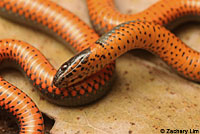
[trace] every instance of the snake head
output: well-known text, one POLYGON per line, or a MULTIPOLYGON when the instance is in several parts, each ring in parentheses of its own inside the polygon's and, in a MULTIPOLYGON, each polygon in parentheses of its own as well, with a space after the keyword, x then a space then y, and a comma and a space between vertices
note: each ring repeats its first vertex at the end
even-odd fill
POLYGON ((69 87, 69 86, 79 82, 80 81, 84 79, 87 74, 85 73, 88 71, 83 71, 86 69, 82 66, 88 63, 88 58, 91 52, 90 53, 90 48, 87 48, 79 53, 63 64, 61 66, 58 70, 53 80, 54 85, 57 87, 62 88, 69 87))

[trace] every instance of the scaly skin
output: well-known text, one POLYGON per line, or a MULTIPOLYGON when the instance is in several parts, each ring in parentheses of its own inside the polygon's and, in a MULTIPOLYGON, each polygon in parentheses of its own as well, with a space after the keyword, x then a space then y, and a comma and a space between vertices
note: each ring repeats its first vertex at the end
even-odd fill
MULTIPOLYGON (((43 134, 44 132, 44 128, 43 119, 41 114, 34 102, 23 92, 19 89, 6 81, 1 77, 0 78, 0 106, 8 111, 14 115, 18 121, 18 124, 20 128, 20 134, 24 133, 29 134, 43 134)), ((38 51, 27 43, 16 40, 4 39, 5 40, 0 40, 0 62, 2 63, 6 61, 13 62, 13 61, 18 64, 26 70, 27 74, 31 75, 29 69, 27 69, 27 66, 32 66, 34 65, 30 64, 35 58, 33 57, 37 57, 36 54, 38 54, 38 56, 42 56, 40 60, 44 60, 44 57, 39 53, 33 51, 38 51), (22 62, 26 59, 30 59, 28 63, 22 62)), ((31 68, 34 69, 36 68, 31 68)))
MULTIPOLYGON (((75 15, 54 3, 48 0, 42 1, 44 0, 2 0, 0 3, 0 14, 5 17, 25 24, 33 26, 49 33, 64 43, 68 42, 75 51, 81 51, 85 48, 92 44, 98 39, 98 35, 82 21, 77 17, 75 15)), ((67 84, 70 87, 62 88, 63 89, 56 87, 53 83, 53 77, 55 76, 56 70, 53 68, 42 64, 42 60, 40 61, 36 60, 36 63, 30 63, 39 68, 34 70, 26 67, 22 69, 29 69, 28 75, 33 83, 41 92, 48 100, 59 105, 70 106, 76 106, 86 104, 98 99, 109 90, 108 86, 109 86, 115 66, 114 62, 110 64, 101 71, 85 80, 70 86, 67 84)), ((25 58, 24 62, 27 62, 25 58)), ((61 69, 65 69, 63 66, 61 69)))
POLYGON ((199 0, 160 0, 146 9, 138 13, 129 15, 130 14, 123 14, 118 11, 115 7, 113 0, 87 0, 87 4, 89 12, 90 19, 92 24, 96 31, 100 34, 102 34, 109 31, 110 30, 114 27, 122 23, 129 21, 140 20, 144 20, 166 26, 170 24, 176 25, 178 24, 171 23, 179 19, 180 19, 180 21, 176 23, 180 23, 183 21, 190 20, 194 20, 199 18, 200 10, 199 0))
MULTIPOLYGON (((109 86, 115 65, 105 58, 110 58, 112 61, 123 53, 131 49, 139 47, 144 48, 157 54, 170 64, 181 73, 185 76, 194 80, 198 80, 198 63, 196 57, 193 58, 187 54, 192 52, 193 56, 197 56, 198 53, 186 47, 182 42, 178 40, 171 34, 167 34, 169 38, 173 43, 173 45, 163 47, 159 42, 170 42, 167 40, 156 40, 156 36, 161 37, 167 36, 163 34, 168 30, 151 23, 146 22, 134 23, 136 22, 131 22, 118 26, 95 43, 94 42, 98 39, 98 35, 84 23, 74 15, 61 7, 47 0, 2 0, 0 3, 0 14, 5 17, 25 23, 28 25, 35 25, 40 29, 46 31, 56 37, 63 42, 69 42, 75 51, 83 51, 76 58, 72 58, 66 65, 61 66, 55 77, 56 71, 40 52, 36 49, 23 42, 15 40, 2 40, 2 45, 5 45, 5 49, 1 51, 2 57, 2 61, 8 61, 12 60, 16 63, 21 66, 21 67, 35 86, 39 89, 43 96, 50 101, 59 105, 72 106, 87 104, 101 97, 109 90, 108 86, 109 86), (103 64, 98 64, 92 61, 99 61, 99 59, 106 62, 103 64), (186 60, 181 60, 180 64, 174 60, 178 55, 179 61, 181 58, 186 60), (183 49, 189 51, 181 54, 177 52, 182 50, 183 49), (131 40, 128 39, 134 39, 135 44, 129 46, 131 40), (107 44, 108 42, 112 43, 115 42, 114 47, 107 44), (144 46, 139 46, 142 41, 147 44, 144 46), (180 50, 180 46, 176 46, 176 44, 180 44, 184 46, 180 50), (118 33, 118 30, 127 31, 124 33, 118 33), (93 73, 102 68, 104 69, 95 74, 93 73), (135 36, 129 36, 131 31, 135 36), (109 50, 115 47, 117 51, 109 50), (78 74, 81 71, 87 72, 82 75, 82 73, 78 74), (144 42, 143 37, 147 37, 146 41, 144 42), (179 47, 178 51, 169 51, 171 50, 175 50, 179 47), (78 68, 72 69, 75 65, 78 68), (89 77, 83 81, 82 81, 85 77, 89 77), (128 36, 124 38, 125 33, 128 36), (119 37, 115 36, 118 34, 120 35, 119 37), (149 37, 151 33, 153 37, 149 37), (66 73, 69 69, 70 73, 66 73), (151 24, 153 27, 149 28, 151 24), (154 29, 157 31, 153 33, 154 29), (59 87, 66 87, 64 88, 57 88, 59 87), (124 27, 128 29, 124 30, 124 27), (123 38, 123 42, 120 38, 123 38), (154 44, 158 46, 152 46, 154 44)), ((165 21, 167 22, 162 24, 166 24, 174 20, 178 17, 186 15, 199 15, 199 11, 198 6, 194 6, 195 0, 192 4, 189 2, 185 2, 186 6, 177 4, 176 2, 171 5, 172 9, 170 8, 171 15, 176 17, 170 16, 165 21), (180 6, 178 10, 174 10, 175 6, 180 6), (188 10, 179 10, 184 7, 188 10)), ((10 103, 2 103, 2 106, 8 107, 8 105, 15 102, 13 99, 3 97, 10 103)), ((14 105, 9 108, 10 111, 20 109, 24 107, 18 105, 14 105)), ((157 23, 162 20, 159 15, 167 16, 161 12, 162 13, 156 16, 159 18, 150 20, 157 23)), ((21 117, 28 119, 23 113, 21 117)), ((21 92, 16 89, 16 93, 18 94, 21 92)), ((108 1, 111 6, 113 1, 108 1)), ((33 110, 37 111, 33 104, 33 110)), ((6 88, 9 92, 11 88, 6 88)), ((40 118, 40 114, 35 117, 40 118)), ((41 120, 35 124, 40 124, 41 120)), ((0 82, 4 82, 2 78, 0 82)), ((33 120, 27 120, 28 122, 33 120)))
MULTIPOLYGON (((109 65, 103 70, 85 80, 67 88, 58 88, 53 83, 53 79, 56 73, 56 71, 46 59, 38 50, 26 43, 18 40, 4 39, 6 40, 0 40, 0 61, 13 62, 20 66, 30 80, 37 88, 46 99, 55 104, 66 106, 75 106, 87 104, 96 100, 103 96, 107 92, 109 91, 113 73, 115 66, 114 62, 109 65)), ((73 49, 77 51, 81 51, 96 40, 98 39, 98 35, 75 15, 52 2, 47 0, 0 0, 0 15, 12 20, 30 25, 43 30, 51 34, 64 43, 69 42, 73 49)), ((1 107, 6 109, 14 115, 18 120, 20 128, 20 133, 33 134, 44 133, 43 119, 38 109, 28 96, 23 93, 22 91, 0 78, 0 93, 1 107)))
MULTIPOLYGON (((176 25, 181 22, 187 21, 191 19, 198 19, 200 15, 200 0, 161 0, 156 3, 145 10, 137 14, 130 15, 122 14, 117 11, 114 6, 113 0, 87 0, 89 10, 89 14, 91 18, 91 21, 95 29, 101 34, 109 30, 118 24, 131 20, 134 21, 140 20, 144 20, 158 24, 163 25, 169 25, 173 22, 176 22, 176 25)), ((101 69, 110 62, 114 60, 123 53, 130 49, 133 49, 130 45, 123 49, 124 46, 119 45, 125 45, 126 41, 128 37, 124 37, 126 40, 118 41, 117 40, 119 34, 113 30, 102 37, 94 44, 89 47, 87 53, 82 54, 81 52, 70 59, 71 62, 65 62, 62 66, 66 65, 70 67, 63 71, 59 69, 55 77, 60 77, 60 80, 64 79, 68 79, 69 82, 72 79, 77 78, 76 81, 80 81, 89 76, 93 74, 101 69), (115 42, 112 47, 109 44, 110 42, 115 42), (77 58, 84 56, 81 60, 81 63, 77 58), (105 44, 99 44, 99 42, 108 42, 105 44), (84 77, 78 79, 79 74, 84 77), (69 74, 73 71, 71 70, 75 71, 69 77, 69 74), (105 49, 101 49, 102 46, 105 49), (120 51, 117 49, 121 49, 120 51), (114 38, 108 38, 113 37, 114 38)), ((144 28, 143 33, 134 32, 132 36, 139 38, 143 40, 143 37, 147 37, 144 32, 148 30, 144 28)), ((184 74, 188 72, 187 68, 185 72, 179 72, 186 77, 193 80, 199 81, 196 73, 195 78, 184 74)), ((182 43, 176 44, 176 40, 172 41, 172 43, 181 48, 182 43)), ((175 58, 173 55, 168 55, 168 59, 175 58)), ((142 43, 138 44, 139 48, 143 48, 142 43)), ((164 31, 160 30, 159 32, 157 29, 157 32, 163 33, 164 31)), ((164 39, 160 38, 158 40, 160 42, 164 39)), ((160 34, 158 33, 151 33, 154 37, 154 34, 160 34)), ((149 40, 155 41, 153 37, 149 40)), ((60 83, 64 83, 66 81, 60 81, 60 83)), ((125 35, 128 33, 122 31, 125 35)), ((143 29, 142 27, 138 27, 136 28, 143 29)), ((169 65, 174 66, 170 62, 169 65)), ((188 48, 187 50, 194 51, 188 48)), ((152 53, 157 53, 156 50, 152 53)), ((185 68, 186 64, 185 65, 181 68, 185 68)), ((164 46, 167 44, 163 44, 163 48, 164 46)), ((176 53, 175 51, 172 53, 176 53)))
MULTIPOLYGON (((129 22, 123 23, 119 25, 112 30, 105 34, 98 40, 96 41, 96 45, 91 47, 86 60, 82 59, 86 62, 81 66, 84 67, 89 63, 94 65, 94 66, 98 65, 100 67, 95 70, 96 72, 106 65, 116 59, 116 58, 130 50, 138 48, 146 50, 158 56, 159 57, 175 70, 186 78, 199 82, 200 82, 200 66, 199 61, 200 57, 200 53, 192 49, 186 45, 179 39, 173 34, 163 27, 157 24, 149 22, 141 21, 131 21, 129 22), (95 56, 96 60, 92 60, 95 56)), ((81 55, 83 53, 78 53, 81 55)))

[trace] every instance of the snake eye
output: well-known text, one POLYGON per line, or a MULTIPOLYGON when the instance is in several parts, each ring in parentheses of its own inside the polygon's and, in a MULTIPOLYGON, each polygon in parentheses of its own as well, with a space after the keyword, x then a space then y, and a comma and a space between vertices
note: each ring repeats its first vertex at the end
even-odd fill
POLYGON ((60 69, 63 71, 65 71, 68 67, 69 66, 65 64, 63 65, 62 65, 60 69))

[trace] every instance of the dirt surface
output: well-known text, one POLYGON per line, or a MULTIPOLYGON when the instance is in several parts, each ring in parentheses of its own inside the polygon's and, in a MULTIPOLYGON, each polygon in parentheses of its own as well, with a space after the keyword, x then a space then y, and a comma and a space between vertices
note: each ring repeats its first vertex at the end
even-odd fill
MULTIPOLYGON (((61 107, 50 103, 42 98, 25 77, 18 71, 11 69, 2 70, 0 73, 4 78, 21 89, 29 95, 37 105, 42 112, 53 120, 45 117, 45 125, 47 133, 58 134, 128 134, 160 134, 161 129, 167 130, 168 129, 200 129, 200 107, 199 102, 200 88, 199 84, 185 79, 178 75, 169 67, 157 57, 147 52, 140 50, 134 50, 122 56, 117 60, 116 79, 111 89, 110 93, 100 100, 90 105, 76 108, 61 107)), ((56 69, 64 62, 73 56, 72 52, 64 45, 45 34, 33 29, 9 21, 2 18, 0 18, 0 32, 1 38, 13 38, 23 40, 30 43, 41 51, 49 60, 56 69)), ((187 44, 198 51, 200 50, 200 24, 196 23, 187 23, 173 31, 187 44)), ((125 1, 115 0, 117 8, 124 13, 135 13, 143 10, 157 1, 158 0, 123 0, 125 1)), ((87 8, 85 0, 53 0, 78 16, 88 24, 90 24, 89 18, 87 12, 87 8)), ((0 133, 11 134, 16 132, 18 128, 15 122, 9 115, 4 112, 0 112, 0 133)))

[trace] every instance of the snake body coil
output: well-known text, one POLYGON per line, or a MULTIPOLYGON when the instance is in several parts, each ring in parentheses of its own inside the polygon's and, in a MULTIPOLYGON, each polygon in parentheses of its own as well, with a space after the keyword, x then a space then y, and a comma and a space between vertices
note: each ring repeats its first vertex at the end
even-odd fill
POLYGON ((174 27, 183 22, 191 20, 199 20, 200 10, 199 0, 160 0, 146 9, 138 13, 134 14, 123 14, 118 11, 115 7, 113 0, 87 0, 87 4, 89 12, 90 19, 92 24, 97 32, 100 34, 104 34, 104 33, 109 31, 110 30, 114 27, 120 24, 128 21, 143 20, 156 23, 165 26, 169 27, 170 29, 174 27))
MULTIPOLYGON (((40 90, 41 94, 48 100, 53 103, 66 106, 76 106, 86 104, 98 99, 99 98, 109 91, 110 86, 115 65, 114 63, 109 64, 105 69, 83 81, 69 87, 63 88, 57 88, 53 83, 53 79, 56 73, 56 71, 46 59, 38 50, 26 43, 18 40, 5 39, 0 41, 0 54, 2 62, 7 61, 12 61, 20 66, 35 87, 40 90)), ((75 15, 52 2, 47 0, 46 1, 36 0, 13 0, 15 1, 7 0, 0 0, 0 15, 9 19, 30 25, 47 32, 58 38, 58 39, 64 43, 69 42, 73 49, 77 51, 80 51, 98 39, 98 35, 75 15)), ((13 113, 13 115, 17 117, 20 128, 20 133, 43 133, 43 120, 40 113, 34 103, 23 93, 18 89, 1 79, 0 84, 1 90, 0 94, 1 102, 1 106, 13 113), (10 96, 5 92, 11 93, 10 96), (19 97, 20 93, 24 96, 19 97), (22 101, 24 105, 20 105, 22 101), (15 91, 11 92, 13 88, 15 91)))
POLYGON ((195 19, 198 20, 200 15, 200 9, 199 0, 161 0, 153 5, 147 9, 137 14, 129 15, 119 13, 115 8, 112 0, 87 0, 91 21, 94 27, 98 33, 102 34, 108 31, 117 25, 123 23, 104 35, 94 44, 87 48, 89 53, 82 54, 81 52, 70 59, 70 60, 75 62, 66 62, 61 66, 69 66, 66 70, 62 71, 60 68, 57 73, 55 78, 60 77, 59 82, 64 84, 67 80, 69 81, 72 79, 76 78, 80 75, 84 76, 75 81, 80 81, 98 71, 106 65, 124 53, 131 49, 140 48, 145 49, 159 56, 182 75, 192 80, 200 81, 198 71, 198 55, 199 53, 195 51, 188 47, 176 37, 172 34, 168 35, 169 31, 164 28, 160 28, 156 30, 152 30, 148 27, 152 27, 155 28, 159 26, 153 24, 167 25, 172 27, 173 22, 176 22, 176 25, 181 22, 195 19), (131 30, 129 25, 123 22, 131 21, 129 20, 136 21, 137 24, 141 19, 141 25, 137 25, 137 27, 132 27, 131 30), (83 64, 79 61, 77 57, 81 57, 84 55, 83 64), (147 25, 142 22, 154 22, 147 25), (90 69, 86 69, 89 65, 93 65, 90 69), (77 65, 78 65, 85 69, 80 70, 77 65), (72 71, 76 70, 72 75, 68 76, 72 71), (173 45, 168 46, 170 42, 173 45), (182 48, 181 51, 176 48, 182 48), (160 54, 164 52, 165 56, 160 54), (159 43, 159 47, 155 45, 159 43), (163 51, 167 48, 167 52, 163 51), (118 29, 122 29, 119 32, 118 29), (98 8, 94 8, 98 6, 98 8))
MULTIPOLYGON (((151 22, 163 25, 166 25, 184 16, 199 16, 200 10, 198 0, 162 0, 139 14, 129 16, 120 13, 115 10, 112 0, 87 0, 89 11, 91 17, 91 21, 95 28, 101 34, 110 30, 110 31, 98 40, 99 36, 90 28, 76 16, 63 8, 48 0, 0 0, 0 15, 13 20, 33 26, 48 32, 59 40, 64 43, 69 42, 72 49, 80 53, 60 67, 57 73, 50 63, 46 59, 37 49, 22 41, 6 39, 0 41, 0 50, 1 61, 13 61, 19 65, 31 81, 40 91, 45 98, 55 104, 67 106, 74 106, 86 104, 98 99, 108 91, 110 86, 115 65, 114 60, 123 53, 134 48, 141 48, 146 49, 156 54, 187 78, 198 81, 199 79, 199 63, 198 59, 199 53, 189 48, 185 45, 177 38, 167 30, 151 22), (136 20, 145 20, 150 22, 141 21, 129 22, 125 21, 136 20), (127 22, 118 26, 112 30, 111 29, 122 22, 127 22)), ((0 82, 0 91, 1 105, 17 116, 21 128, 20 133, 43 133, 43 125, 41 115, 34 103, 23 93, 15 87, 5 81, 1 77, 0 82), (25 106, 19 105, 25 102, 25 106), (32 121, 32 124, 25 124, 32 121), (29 127, 34 124, 34 128, 29 127), (29 128, 29 131, 23 131, 29 128), (33 113, 26 111, 33 111, 33 113), (25 109, 26 105, 28 109, 25 109)))

